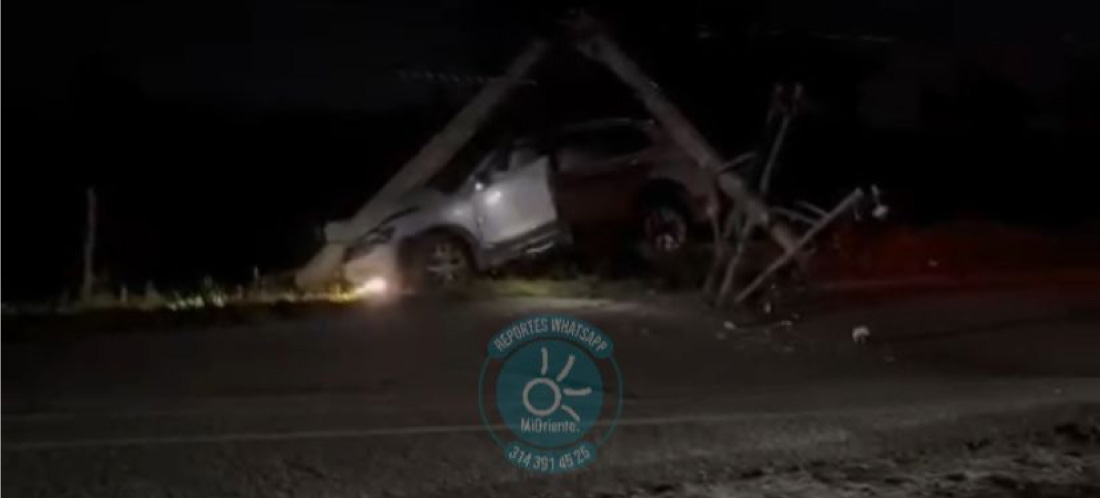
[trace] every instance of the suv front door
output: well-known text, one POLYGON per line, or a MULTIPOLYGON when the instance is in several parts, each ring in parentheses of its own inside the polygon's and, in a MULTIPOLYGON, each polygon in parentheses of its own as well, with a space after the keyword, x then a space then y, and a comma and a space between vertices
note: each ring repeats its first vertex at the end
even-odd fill
POLYGON ((486 169, 475 175, 473 202, 480 239, 489 248, 498 248, 514 244, 521 245, 554 235, 556 231, 558 217, 550 184, 550 159, 548 155, 539 153, 533 148, 524 146, 515 146, 508 150, 499 152, 497 157, 488 164, 486 169))

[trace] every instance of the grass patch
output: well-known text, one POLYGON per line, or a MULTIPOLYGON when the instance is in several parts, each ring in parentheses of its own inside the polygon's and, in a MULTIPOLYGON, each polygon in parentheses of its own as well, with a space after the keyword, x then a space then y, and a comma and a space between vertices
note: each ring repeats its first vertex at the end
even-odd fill
POLYGON ((115 291, 99 290, 86 299, 74 299, 64 296, 53 302, 19 303, 3 303, 2 310, 4 318, 46 316, 69 316, 121 314, 127 312, 156 314, 189 313, 193 314, 206 310, 233 309, 256 309, 300 305, 337 304, 358 301, 363 299, 346 288, 337 287, 317 292, 303 292, 289 285, 222 286, 206 280, 197 288, 162 292, 152 285, 148 285, 140 292, 131 292, 124 286, 115 291))

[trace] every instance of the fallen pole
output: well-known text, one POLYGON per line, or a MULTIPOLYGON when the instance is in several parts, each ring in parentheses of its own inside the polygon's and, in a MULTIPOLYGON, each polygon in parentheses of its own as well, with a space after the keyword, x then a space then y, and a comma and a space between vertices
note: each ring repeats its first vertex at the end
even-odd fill
POLYGON ((735 300, 737 304, 743 303, 745 299, 752 294, 777 271, 787 264, 818 234, 844 213, 855 206, 864 196, 862 190, 856 189, 838 204, 824 217, 808 230, 797 242, 794 251, 789 251, 780 256, 736 296, 735 300))
POLYGON ((80 292, 80 300, 84 303, 90 302, 95 286, 95 257, 98 214, 97 207, 97 199, 94 187, 89 187, 86 191, 86 219, 82 266, 82 278, 80 292))

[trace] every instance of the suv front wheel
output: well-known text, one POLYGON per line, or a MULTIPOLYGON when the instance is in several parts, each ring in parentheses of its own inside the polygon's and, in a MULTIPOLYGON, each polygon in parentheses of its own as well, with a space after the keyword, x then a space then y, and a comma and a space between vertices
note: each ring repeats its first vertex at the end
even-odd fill
POLYGON ((455 288, 468 282, 473 278, 475 268, 466 243, 458 236, 443 232, 432 232, 412 242, 406 268, 409 280, 415 290, 425 290, 455 288))

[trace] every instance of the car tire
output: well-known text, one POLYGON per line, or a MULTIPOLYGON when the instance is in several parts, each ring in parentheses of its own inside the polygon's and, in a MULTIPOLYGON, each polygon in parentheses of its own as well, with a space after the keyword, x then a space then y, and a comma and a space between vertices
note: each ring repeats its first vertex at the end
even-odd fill
POLYGON ((419 292, 456 289, 466 285, 473 279, 476 270, 467 243, 459 236, 444 232, 431 232, 412 241, 406 261, 406 278, 412 290, 419 292))
POLYGON ((691 219, 686 208, 678 203, 665 199, 653 199, 643 203, 640 215, 640 235, 644 253, 658 259, 666 259, 680 255, 689 245, 691 233, 691 219))

